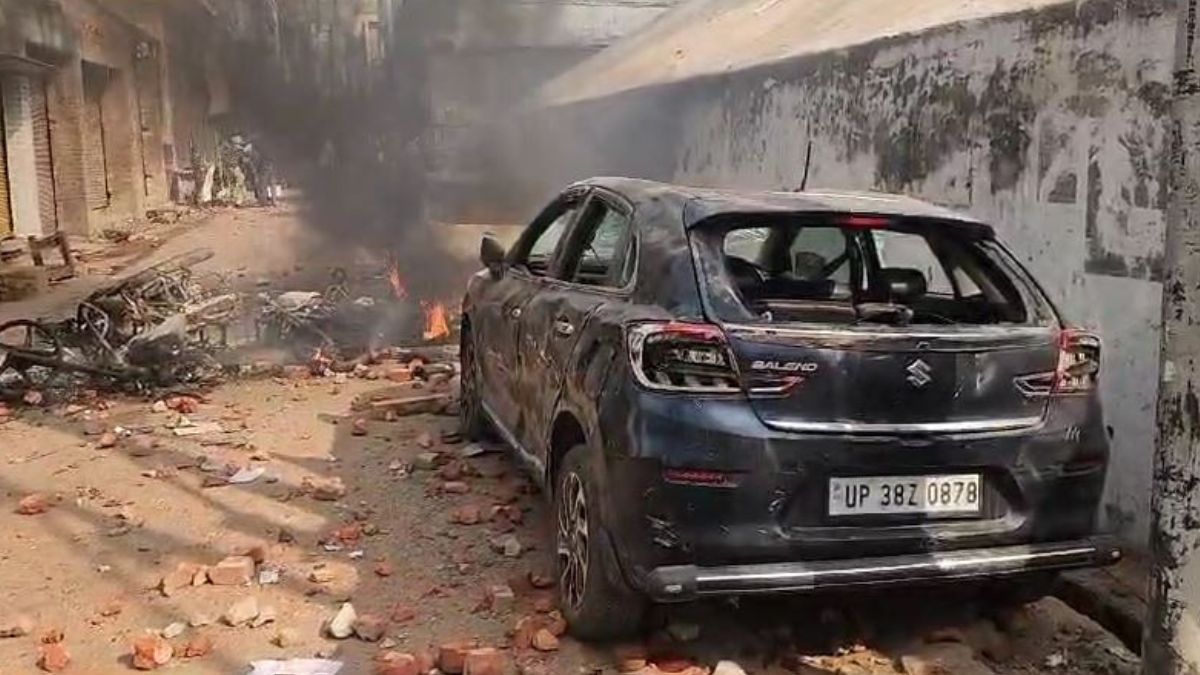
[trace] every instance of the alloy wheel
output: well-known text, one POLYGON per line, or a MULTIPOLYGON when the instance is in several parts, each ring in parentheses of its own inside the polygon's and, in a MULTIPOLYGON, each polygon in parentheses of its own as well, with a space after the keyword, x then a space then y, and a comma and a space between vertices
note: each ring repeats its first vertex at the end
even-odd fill
POLYGON ((583 603, 587 581, 589 536, 586 494, 583 483, 578 474, 571 472, 563 480, 557 511, 558 529, 558 542, 557 551, 560 588, 564 599, 573 608, 578 608, 583 603))

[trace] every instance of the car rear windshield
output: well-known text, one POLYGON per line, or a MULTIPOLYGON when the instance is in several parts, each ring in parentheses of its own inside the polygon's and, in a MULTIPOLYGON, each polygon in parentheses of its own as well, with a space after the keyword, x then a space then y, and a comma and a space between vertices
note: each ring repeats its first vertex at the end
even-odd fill
POLYGON ((1049 325, 1055 314, 1035 283, 1005 249, 979 229, 929 221, 888 221, 884 219, 840 216, 768 218, 759 216, 699 224, 691 233, 711 307, 721 321, 739 322, 916 325, 1049 325))

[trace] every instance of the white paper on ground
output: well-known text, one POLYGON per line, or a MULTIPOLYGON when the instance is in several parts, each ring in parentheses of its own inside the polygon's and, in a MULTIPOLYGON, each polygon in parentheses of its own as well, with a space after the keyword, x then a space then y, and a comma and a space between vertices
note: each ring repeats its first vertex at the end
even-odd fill
POLYGON ((272 660, 255 661, 251 663, 252 671, 249 675, 337 675, 343 666, 342 662, 323 659, 305 659, 301 658, 284 661, 272 660))

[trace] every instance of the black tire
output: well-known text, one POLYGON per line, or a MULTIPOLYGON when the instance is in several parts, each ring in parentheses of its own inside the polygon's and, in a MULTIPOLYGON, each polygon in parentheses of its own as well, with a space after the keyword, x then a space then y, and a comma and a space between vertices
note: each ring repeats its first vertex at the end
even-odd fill
POLYGON ((479 385, 481 378, 472 335, 469 326, 464 326, 461 333, 460 354, 460 401, 459 405, 460 431, 464 438, 469 441, 487 440, 490 435, 490 427, 482 407, 479 385))
POLYGON ((585 446, 580 445, 569 451, 556 477, 554 499, 559 605, 573 636, 581 640, 604 641, 632 637, 641 630, 648 604, 645 598, 629 587, 613 557, 613 551, 599 517, 599 487, 593 462, 598 460, 585 446))

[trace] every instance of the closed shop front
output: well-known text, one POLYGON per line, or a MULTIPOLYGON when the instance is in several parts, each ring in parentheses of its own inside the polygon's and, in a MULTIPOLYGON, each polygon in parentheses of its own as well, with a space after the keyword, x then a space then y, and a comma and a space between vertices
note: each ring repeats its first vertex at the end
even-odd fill
POLYGON ((10 200, 8 173, 8 164, 6 155, 3 110, 3 86, 0 84, 0 237, 7 236, 13 232, 12 214, 10 200))
POLYGON ((43 77, 30 77, 30 114, 33 133, 33 146, 37 180, 37 199, 42 233, 47 234, 57 231, 57 224, 53 160, 51 149, 50 128, 46 94, 46 85, 43 77))
POLYGON ((87 62, 83 63, 84 108, 82 117, 83 125, 83 159, 86 197, 89 208, 93 210, 100 210, 109 206, 111 194, 107 167, 105 130, 103 110, 103 97, 109 83, 109 73, 107 68, 87 62))

